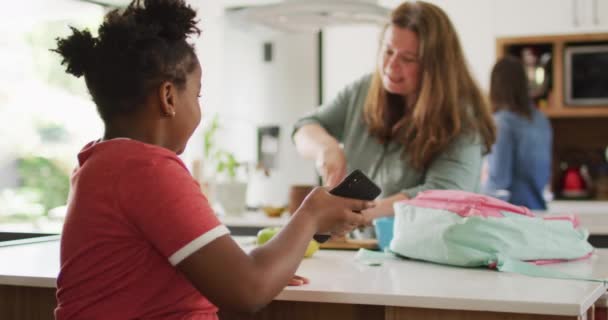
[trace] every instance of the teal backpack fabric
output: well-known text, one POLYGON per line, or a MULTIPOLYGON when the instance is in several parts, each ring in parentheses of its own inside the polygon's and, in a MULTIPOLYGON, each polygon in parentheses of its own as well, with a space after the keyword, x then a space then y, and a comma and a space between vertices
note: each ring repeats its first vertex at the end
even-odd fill
POLYGON ((543 264, 589 258, 592 254, 594 249, 587 241, 588 234, 586 230, 576 227, 576 221, 571 219, 544 219, 533 215, 526 208, 514 206, 502 201, 485 196, 461 191, 443 191, 434 190, 424 192, 414 199, 396 203, 394 207, 395 211, 394 235, 390 245, 390 251, 404 257, 449 265, 465 267, 490 267, 502 271, 514 272, 534 276, 557 278, 578 278, 588 280, 604 281, 604 279, 593 279, 586 277, 564 274, 539 265, 543 264))

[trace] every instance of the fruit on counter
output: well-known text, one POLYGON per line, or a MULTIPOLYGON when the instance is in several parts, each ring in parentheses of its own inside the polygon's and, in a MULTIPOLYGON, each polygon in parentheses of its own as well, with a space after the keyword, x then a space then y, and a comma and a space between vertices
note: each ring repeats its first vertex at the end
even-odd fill
POLYGON ((315 252, 319 250, 320 246, 320 244, 316 241, 314 239, 310 241, 305 252, 304 257, 311 257, 315 252))
POLYGON ((270 228, 265 228, 260 230, 257 235, 257 243, 258 245, 262 245, 268 241, 276 234, 280 231, 281 227, 268 227, 270 228))
MULTIPOLYGON (((268 241, 282 229, 279 227, 268 227, 270 228, 265 228, 259 231, 257 235, 257 244, 262 245, 268 241)), ((319 250, 319 243, 314 240, 311 240, 307 247, 304 257, 311 257, 315 252, 319 250)))
POLYGON ((285 211, 286 207, 284 206, 279 207, 271 206, 263 206, 262 209, 267 216, 270 217, 280 217, 283 212, 285 211))

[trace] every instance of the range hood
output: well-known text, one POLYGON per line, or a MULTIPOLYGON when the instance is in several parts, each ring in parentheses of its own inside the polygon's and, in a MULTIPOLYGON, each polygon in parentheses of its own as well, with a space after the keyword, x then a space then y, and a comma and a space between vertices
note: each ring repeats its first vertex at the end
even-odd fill
POLYGON ((253 6, 232 7, 225 10, 228 18, 241 24, 256 25, 261 25, 270 29, 288 32, 316 32, 325 27, 334 25, 357 24, 384 24, 388 19, 390 10, 377 4, 375 0, 285 0, 277 3, 253 6))

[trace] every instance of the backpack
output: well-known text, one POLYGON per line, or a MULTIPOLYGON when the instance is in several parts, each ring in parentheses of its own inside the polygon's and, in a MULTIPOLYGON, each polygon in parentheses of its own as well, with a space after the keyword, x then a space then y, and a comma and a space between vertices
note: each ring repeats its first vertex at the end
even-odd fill
POLYGON ((393 238, 390 243, 390 251, 402 257, 461 267, 489 267, 501 271, 514 272, 534 276, 557 278, 570 278, 599 281, 604 279, 592 279, 584 275, 572 276, 540 265, 589 258, 595 249, 587 242, 588 232, 579 226, 578 219, 574 216, 552 217, 537 217, 527 208, 515 205, 487 196, 463 191, 449 190, 431 190, 419 193, 416 198, 394 203, 395 218, 393 230, 393 238))

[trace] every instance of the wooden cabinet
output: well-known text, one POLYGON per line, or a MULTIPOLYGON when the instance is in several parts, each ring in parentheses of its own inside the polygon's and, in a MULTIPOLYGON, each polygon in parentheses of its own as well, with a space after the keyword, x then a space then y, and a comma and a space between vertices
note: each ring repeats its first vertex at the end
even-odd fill
POLYGON ((579 43, 608 43, 608 33, 590 33, 586 34, 574 34, 520 37, 507 37, 497 38, 496 43, 496 49, 497 57, 499 58, 508 54, 513 54, 513 49, 529 46, 550 52, 552 57, 550 78, 552 85, 549 91, 548 97, 546 105, 542 106, 541 110, 551 118, 581 118, 608 117, 608 105, 588 106, 566 105, 564 97, 564 50, 567 46, 579 43))
MULTIPOLYGON (((547 74, 550 79, 550 85, 546 91, 546 96, 539 108, 550 118, 553 129, 553 138, 552 189, 557 196, 560 189, 560 179, 562 175, 562 166, 575 164, 589 166, 592 183, 600 174, 598 169, 606 164, 601 156, 608 145, 608 104, 592 106, 570 105, 566 104, 564 85, 565 81, 564 64, 564 51, 566 47, 578 44, 608 44, 608 33, 589 33, 585 34, 570 34, 520 37, 509 37, 497 38, 496 45, 497 58, 507 55, 519 56, 525 48, 544 54, 549 53, 552 61, 546 65, 551 68, 547 74)), ((558 0, 555 5, 563 4, 564 1, 558 0)), ((607 1, 603 0, 601 5, 606 5, 607 1)), ((592 197, 596 196, 592 187, 592 197)))

